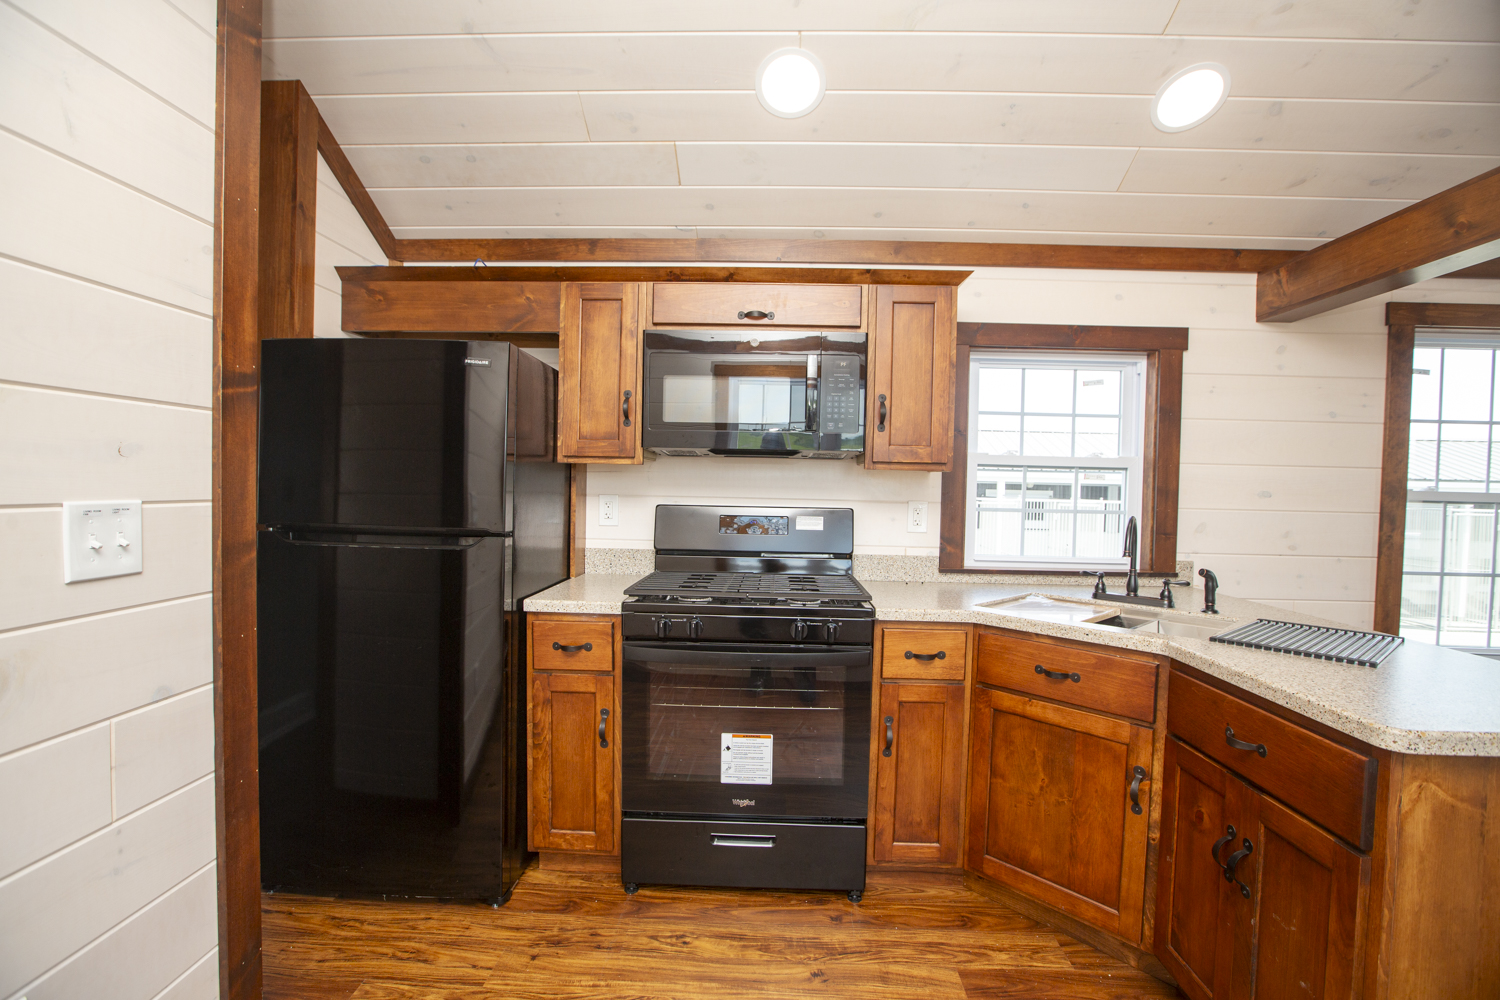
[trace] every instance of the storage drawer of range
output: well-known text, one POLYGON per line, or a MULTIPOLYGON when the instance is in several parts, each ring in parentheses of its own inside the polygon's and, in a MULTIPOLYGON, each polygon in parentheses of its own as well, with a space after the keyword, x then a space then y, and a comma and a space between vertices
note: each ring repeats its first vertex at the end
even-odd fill
POLYGON ((770 642, 849 645, 869 645, 873 640, 874 620, 819 617, 696 614, 690 611, 667 614, 629 613, 622 615, 623 635, 628 639, 770 642))
POLYGON ((630 884, 689 884, 714 886, 861 891, 865 888, 865 824, 756 823, 716 820, 647 818, 626 816, 622 820, 621 880, 630 884))

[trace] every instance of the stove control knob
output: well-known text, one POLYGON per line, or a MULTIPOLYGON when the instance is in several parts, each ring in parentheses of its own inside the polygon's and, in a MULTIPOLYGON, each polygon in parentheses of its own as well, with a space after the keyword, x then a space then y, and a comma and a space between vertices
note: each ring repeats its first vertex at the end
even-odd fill
POLYGON ((666 638, 670 635, 673 624, 672 620, 665 617, 657 619, 656 628, 656 633, 659 638, 666 638))
POLYGON ((799 641, 806 638, 808 630, 808 624, 800 619, 796 619, 791 627, 791 634, 793 639, 799 641))
POLYGON ((700 638, 703 632, 704 624, 701 618, 694 616, 689 623, 689 637, 695 639, 700 638))
POLYGON ((827 642, 832 643, 836 642, 838 637, 840 627, 840 623, 836 621, 830 621, 826 623, 826 638, 827 642))

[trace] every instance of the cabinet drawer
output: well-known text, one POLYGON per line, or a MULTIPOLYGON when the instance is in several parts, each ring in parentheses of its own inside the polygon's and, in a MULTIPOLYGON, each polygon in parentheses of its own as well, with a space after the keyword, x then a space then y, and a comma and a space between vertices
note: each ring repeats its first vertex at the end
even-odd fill
POLYGON ((1158 666, 1155 662, 1106 654, 1058 644, 1030 641, 1008 635, 980 634, 976 678, 981 683, 1009 689, 1147 722, 1154 721, 1158 666))
POLYGON ((664 325, 804 326, 858 329, 863 324, 862 286, 754 283, 658 283, 653 286, 652 323, 664 325))
POLYGON ((1168 729, 1185 741, 1347 841, 1367 851, 1372 847, 1376 773, 1376 760, 1324 738, 1246 702, 1174 671, 1169 682, 1168 729), (1252 749, 1236 748, 1229 739, 1252 745, 1252 749))
POLYGON ((532 645, 533 669, 540 671, 589 671, 612 672, 614 665, 614 623, 605 621, 590 621, 545 620, 532 622, 532 645))
POLYGON ((884 628, 882 644, 882 678, 887 679, 964 680, 965 672, 968 630, 940 629, 884 628))

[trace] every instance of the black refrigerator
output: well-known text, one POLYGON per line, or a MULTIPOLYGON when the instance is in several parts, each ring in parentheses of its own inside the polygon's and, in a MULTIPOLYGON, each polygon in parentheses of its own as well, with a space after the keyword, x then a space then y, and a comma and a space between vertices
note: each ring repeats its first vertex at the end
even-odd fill
POLYGON ((261 354, 258 540, 258 671, 261 867, 264 888, 326 895, 426 897, 504 902, 526 863, 525 632, 521 601, 567 577, 568 469, 555 456, 556 371, 505 343, 413 340, 289 339, 264 341, 261 354))

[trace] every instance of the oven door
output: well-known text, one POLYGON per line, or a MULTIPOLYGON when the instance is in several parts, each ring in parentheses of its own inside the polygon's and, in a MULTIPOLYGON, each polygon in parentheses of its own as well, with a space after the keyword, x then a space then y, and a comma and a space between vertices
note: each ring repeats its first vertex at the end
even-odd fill
POLYGON ((699 643, 627 643, 624 647, 622 700, 623 808, 627 814, 681 816, 709 814, 753 818, 863 821, 867 813, 872 662, 869 648, 830 651, 825 647, 699 643))

